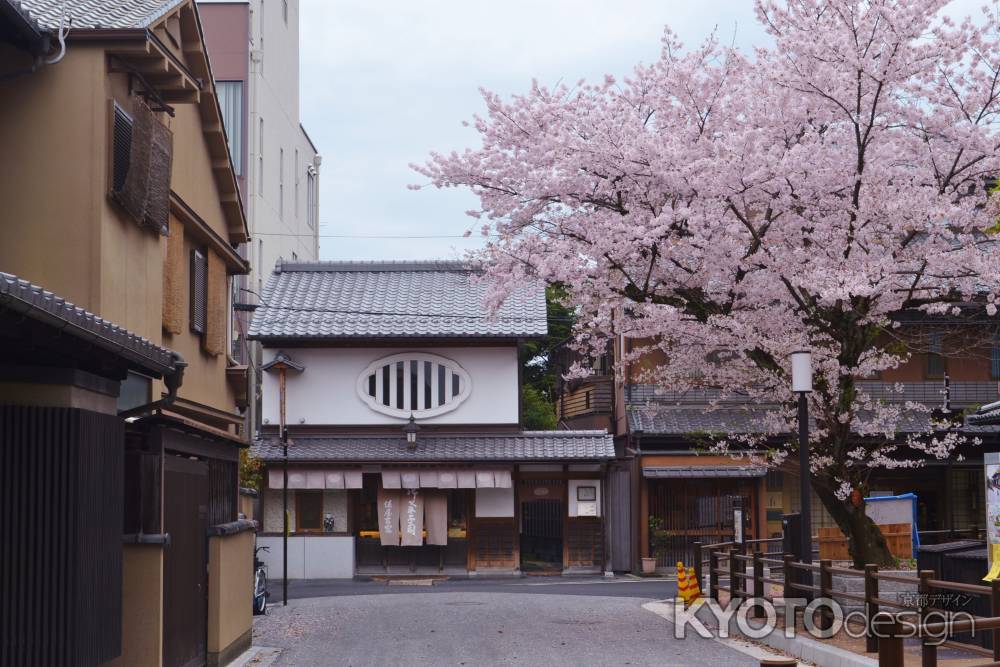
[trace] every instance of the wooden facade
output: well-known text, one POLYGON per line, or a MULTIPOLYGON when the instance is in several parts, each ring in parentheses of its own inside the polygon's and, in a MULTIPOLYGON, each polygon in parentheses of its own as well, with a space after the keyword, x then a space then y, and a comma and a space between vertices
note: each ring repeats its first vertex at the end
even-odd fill
POLYGON ((121 505, 124 431, 122 422, 116 417, 78 409, 52 407, 0 406, 0 664, 28 667, 48 667, 54 665, 96 665, 119 655, 122 637, 122 591, 121 505))

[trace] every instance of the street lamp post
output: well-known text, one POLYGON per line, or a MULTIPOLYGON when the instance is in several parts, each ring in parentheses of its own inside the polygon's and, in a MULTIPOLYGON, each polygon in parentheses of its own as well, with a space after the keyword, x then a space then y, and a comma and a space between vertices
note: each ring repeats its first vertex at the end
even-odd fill
POLYGON ((283 575, 282 579, 283 599, 283 606, 287 606, 288 596, 288 539, 289 531, 288 492, 288 432, 286 424, 286 376, 288 369, 300 372, 304 370, 304 366, 295 362, 285 353, 281 352, 270 362, 261 367, 262 371, 270 372, 274 371, 278 372, 279 390, 279 437, 282 445, 283 455, 283 480, 282 487, 283 509, 283 538, 282 545, 283 575))
POLYGON ((800 467, 801 556, 804 563, 812 563, 811 497, 809 443, 809 430, 807 396, 812 390, 811 352, 807 351, 796 351, 791 354, 792 376, 792 391, 798 394, 799 459, 800 467))

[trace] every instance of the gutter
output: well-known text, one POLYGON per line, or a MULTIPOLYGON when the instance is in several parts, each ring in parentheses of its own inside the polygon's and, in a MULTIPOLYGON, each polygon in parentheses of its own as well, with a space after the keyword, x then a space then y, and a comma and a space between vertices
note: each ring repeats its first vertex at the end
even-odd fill
POLYGON ((94 344, 100 348, 122 357, 139 367, 163 377, 169 388, 168 376, 177 375, 176 386, 179 387, 186 363, 178 353, 171 351, 171 362, 167 364, 162 363, 122 344, 109 339, 86 328, 77 325, 28 301, 20 299, 13 295, 0 291, 0 305, 11 310, 53 327, 58 332, 65 331, 75 337, 83 339, 94 344))

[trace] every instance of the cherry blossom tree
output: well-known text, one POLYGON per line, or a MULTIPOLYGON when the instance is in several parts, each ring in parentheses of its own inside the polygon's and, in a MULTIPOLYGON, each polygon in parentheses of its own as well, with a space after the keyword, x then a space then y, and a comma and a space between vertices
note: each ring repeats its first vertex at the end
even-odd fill
POLYGON ((597 350, 616 333, 651 342, 632 356, 658 348, 668 360, 650 372, 650 380, 675 389, 713 387, 724 397, 738 395, 755 407, 756 435, 719 437, 712 446, 721 451, 748 451, 776 466, 796 447, 788 354, 799 349, 811 349, 816 379, 810 399, 813 486, 820 500, 846 534, 855 563, 891 563, 883 536, 851 496, 874 468, 897 468, 948 457, 963 438, 929 419, 926 432, 903 434, 902 421, 924 405, 876 401, 857 382, 904 363, 912 351, 898 344, 900 313, 946 314, 975 302, 992 317, 1000 278, 1000 254, 989 238, 999 213, 987 187, 1000 168, 997 127, 1000 91, 1000 19, 995 5, 975 20, 951 21, 944 0, 757 0, 755 11, 774 43, 746 54, 713 38, 689 50, 667 29, 659 61, 637 67, 626 79, 548 88, 535 83, 527 93, 506 99, 484 90, 487 116, 474 118, 482 147, 432 158, 415 168, 437 187, 467 187, 480 197, 481 210, 471 212, 491 239, 483 256, 494 282, 493 303, 526 278, 564 284, 578 312, 577 342, 597 350))

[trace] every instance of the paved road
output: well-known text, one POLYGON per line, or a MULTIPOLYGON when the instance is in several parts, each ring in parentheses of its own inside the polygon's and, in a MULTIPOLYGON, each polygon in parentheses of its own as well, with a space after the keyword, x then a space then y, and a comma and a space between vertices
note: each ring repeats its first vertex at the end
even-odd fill
MULTIPOLYGON (((460 578, 437 581, 433 587, 388 585, 385 581, 337 580, 294 580, 289 582, 289 600, 346 595, 364 595, 457 592, 480 593, 498 592, 625 597, 643 598, 647 600, 658 600, 674 596, 676 592, 676 582, 662 579, 641 579, 630 577, 605 578, 600 576, 561 577, 504 577, 460 578)), ((281 582, 271 580, 269 584, 270 602, 279 604, 282 599, 281 582)))
POLYGON ((485 582, 451 583, 427 588, 355 583, 332 596, 291 600, 288 607, 277 606, 254 621, 254 645, 283 648, 273 667, 404 664, 411 665, 651 665, 689 667, 725 665, 729 667, 756 666, 758 661, 713 641, 697 638, 675 641, 669 623, 639 606, 650 599, 642 589, 647 583, 552 583, 518 580, 493 585, 497 590, 477 590, 485 582), (347 593, 351 587, 361 594, 347 593))

